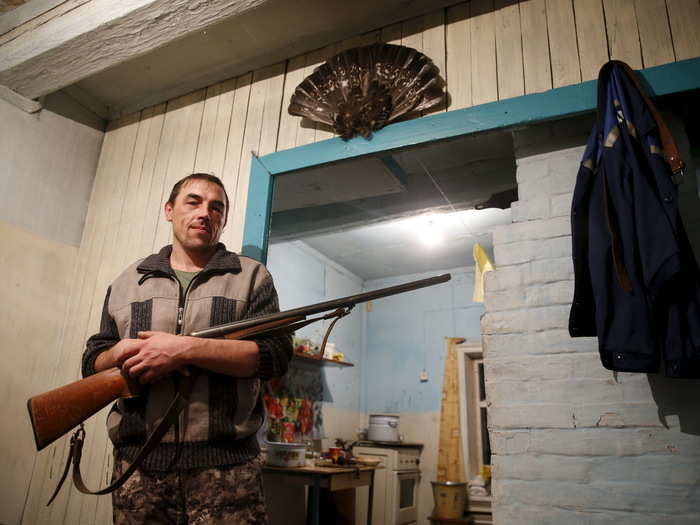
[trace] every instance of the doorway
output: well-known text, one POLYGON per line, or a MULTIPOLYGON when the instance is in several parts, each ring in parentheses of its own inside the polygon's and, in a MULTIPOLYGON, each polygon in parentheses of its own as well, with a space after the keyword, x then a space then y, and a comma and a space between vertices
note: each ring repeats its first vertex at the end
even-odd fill
MULTIPOLYGON (((510 202, 517 200, 514 151, 511 132, 495 131, 393 150, 297 170, 274 178, 267 259, 284 310, 449 272, 452 276, 450 283, 383 299, 357 308, 337 325, 329 339, 339 360, 354 366, 293 365, 277 395, 284 399, 309 394, 314 418, 312 431, 298 438, 316 440, 323 451, 338 441, 353 442, 367 425, 368 414, 389 413, 399 415, 403 442, 421 447, 420 480, 417 497, 421 517, 432 510, 431 480, 436 479, 438 438, 446 337, 479 338, 483 304, 472 300, 475 281, 473 250, 477 243, 493 261, 492 230, 511 221, 510 202)), ((319 344, 326 326, 314 326, 298 331, 295 343, 299 350, 319 344)), ((296 400, 280 419, 293 420, 304 400, 296 400)))

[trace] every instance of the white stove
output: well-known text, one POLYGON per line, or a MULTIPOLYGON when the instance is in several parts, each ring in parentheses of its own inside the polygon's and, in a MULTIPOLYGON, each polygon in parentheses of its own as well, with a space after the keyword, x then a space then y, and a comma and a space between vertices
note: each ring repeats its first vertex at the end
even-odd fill
MULTIPOLYGON (((375 471, 372 524, 405 525, 416 523, 418 514, 418 490, 420 479, 420 456, 423 444, 406 443, 362 442, 353 447, 353 453, 357 456, 369 456, 380 460, 379 469, 375 471)), ((366 488, 358 494, 356 514, 356 525, 364 525, 368 498, 368 492, 366 488)))

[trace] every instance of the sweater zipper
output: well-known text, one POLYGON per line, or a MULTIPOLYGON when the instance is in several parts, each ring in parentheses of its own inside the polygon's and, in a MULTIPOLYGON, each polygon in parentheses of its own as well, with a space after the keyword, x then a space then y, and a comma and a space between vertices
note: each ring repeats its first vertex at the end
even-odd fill
MULTIPOLYGON (((177 320, 176 335, 183 335, 184 315, 186 299, 188 293, 193 283, 200 274, 196 274, 190 282, 184 292, 178 278, 174 278, 178 283, 178 303, 177 320)), ((175 458, 179 458, 182 450, 182 445, 184 441, 185 417, 185 413, 180 413, 179 416, 175 422, 173 430, 175 434, 176 449, 175 454, 175 458)), ((175 375, 175 384, 176 392, 179 388, 179 378, 175 375)))
POLYGON ((182 327, 184 312, 184 300, 179 303, 178 309, 177 322, 177 328, 176 332, 179 336, 180 335, 182 334, 182 327))
POLYGON ((188 293, 192 286, 192 285, 199 276, 201 272, 196 275, 193 278, 189 283, 186 289, 183 292, 181 284, 179 287, 178 311, 177 316, 177 327, 176 331, 177 335, 183 335, 183 329, 186 298, 188 293))
MULTIPOLYGON (((177 320, 176 335, 182 335, 182 331, 184 318, 184 308, 185 304, 186 290, 184 292, 178 278, 178 303, 177 320)), ((188 287, 189 290, 189 284, 188 287)))

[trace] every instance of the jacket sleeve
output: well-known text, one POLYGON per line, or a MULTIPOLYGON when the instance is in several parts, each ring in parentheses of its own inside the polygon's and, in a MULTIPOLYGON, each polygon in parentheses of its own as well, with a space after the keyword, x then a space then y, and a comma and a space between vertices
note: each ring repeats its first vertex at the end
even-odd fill
MULTIPOLYGON (((269 337, 261 336, 253 339, 259 347, 259 361, 256 375, 264 381, 274 377, 281 377, 287 372, 289 361, 291 360, 293 351, 291 334, 269 337)), ((242 318, 252 318, 279 312, 278 296, 273 283, 272 277, 268 274, 253 291, 242 318)))
POLYGON ((109 300, 111 292, 111 286, 107 291, 103 307, 99 332, 93 335, 88 339, 82 359, 82 373, 83 377, 87 377, 96 373, 94 366, 96 358, 99 354, 115 345, 120 339, 115 321, 109 313, 108 308, 109 300))
MULTIPOLYGON (((596 188, 596 184, 600 184, 600 177, 598 173, 601 147, 600 141, 599 124, 595 124, 591 132, 579 168, 572 198, 571 219, 572 245, 572 258, 574 274, 574 296, 572 302, 569 319, 569 333, 571 337, 591 337, 597 335, 595 300, 589 260, 591 245, 595 240, 591 233, 590 215, 595 193, 601 194, 596 188)), ((602 198, 599 194, 598 202, 602 198)))
POLYGON ((571 223, 572 235, 572 255, 575 281, 574 288, 574 294, 569 317, 569 333, 571 337, 590 337, 597 336, 595 299, 588 260, 591 240, 589 236, 589 209, 594 181, 596 176, 585 158, 579 170, 572 201, 571 223))

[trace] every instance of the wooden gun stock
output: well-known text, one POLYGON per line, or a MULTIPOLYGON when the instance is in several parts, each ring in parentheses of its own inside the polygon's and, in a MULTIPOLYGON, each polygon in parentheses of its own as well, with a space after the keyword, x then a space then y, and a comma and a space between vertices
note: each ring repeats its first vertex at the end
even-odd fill
POLYGON ((37 450, 41 450, 112 402, 121 397, 132 397, 136 395, 129 389, 129 384, 119 368, 112 368, 31 398, 27 402, 30 417, 36 443, 37 450))

